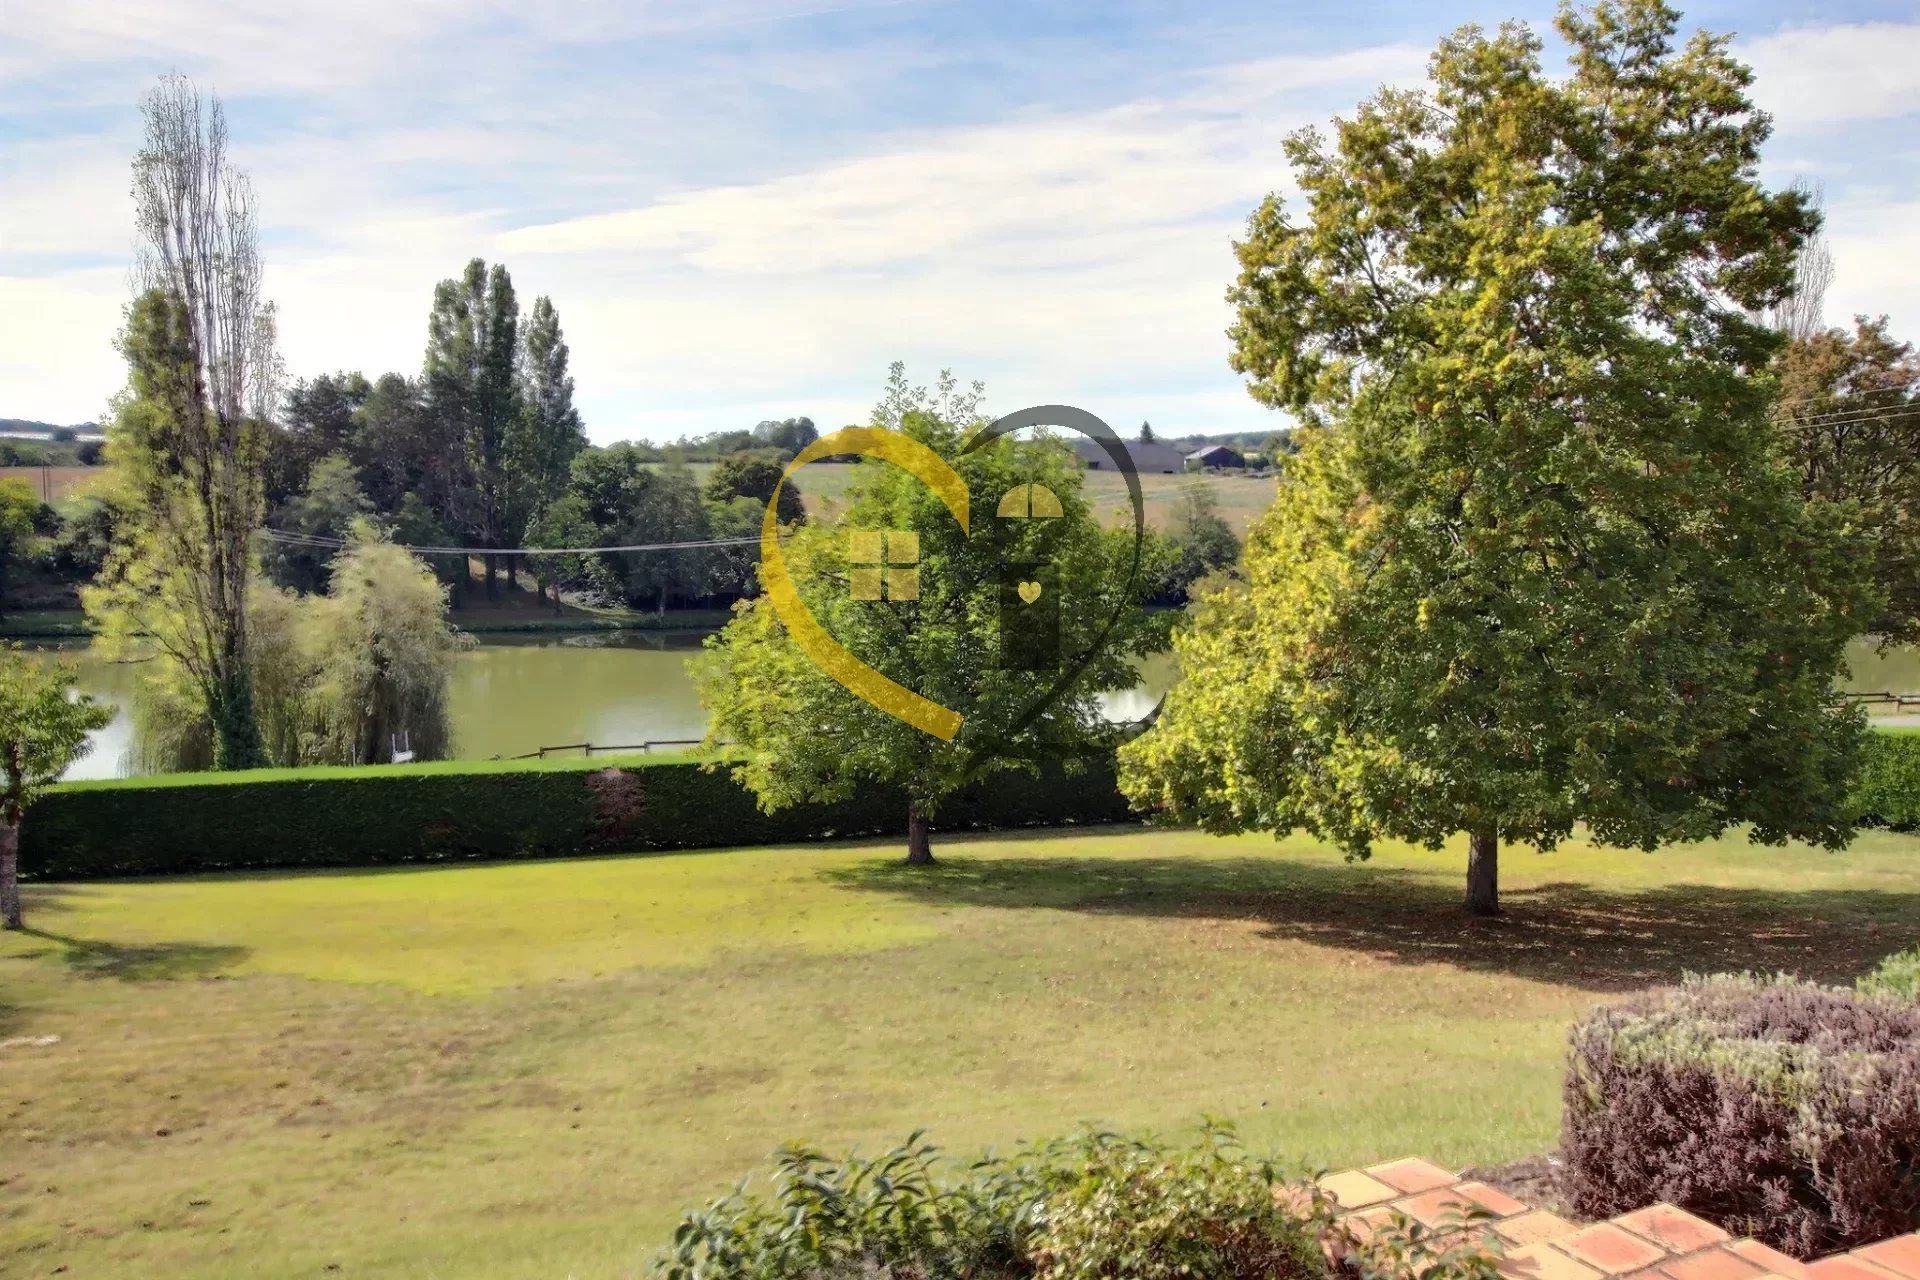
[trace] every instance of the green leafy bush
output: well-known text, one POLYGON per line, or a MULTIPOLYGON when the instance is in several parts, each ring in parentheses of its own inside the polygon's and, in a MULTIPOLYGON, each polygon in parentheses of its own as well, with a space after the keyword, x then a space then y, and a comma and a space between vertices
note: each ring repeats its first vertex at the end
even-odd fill
MULTIPOLYGON (((906 797, 891 787, 875 786, 844 802, 763 813, 751 794, 727 776, 688 759, 640 758, 611 761, 479 762, 247 771, 62 784, 48 790, 22 832, 22 874, 42 880, 275 868, 363 865, 718 847, 899 834, 905 830, 906 797)), ((1111 760, 1095 756, 1076 772, 1055 764, 1034 775, 1008 772, 953 798, 935 820, 940 829, 963 830, 1127 821, 1132 816, 1114 784, 1111 760)))
POLYGON ((1920 1215, 1920 1006, 1782 978, 1706 977, 1597 1011, 1574 1029, 1564 1100, 1565 1191, 1576 1213, 1601 1219, 1664 1199, 1801 1258, 1817 1257, 1908 1231, 1920 1215))
POLYGON ((1332 1271, 1317 1243, 1332 1221, 1324 1199, 1290 1209, 1273 1195, 1276 1179, 1271 1163, 1247 1158, 1224 1127, 1208 1126, 1195 1143, 1170 1146, 1100 1133, 1025 1147, 1010 1157, 988 1157, 968 1165, 944 1165, 918 1132, 903 1146, 876 1158, 832 1160, 812 1148, 792 1147, 780 1152, 770 1194, 762 1199, 742 1190, 683 1220, 656 1272, 664 1280, 1181 1280, 1328 1280, 1332 1271))
POLYGON ((1455 1232, 1436 1233, 1404 1219, 1384 1227, 1364 1250, 1336 1227, 1336 1209, 1306 1181, 1283 1185, 1272 1161, 1248 1155, 1225 1126, 1209 1124, 1191 1141, 1167 1143, 1096 1133, 1024 1147, 1010 1157, 990 1157, 965 1165, 946 1161, 916 1132, 904 1146, 875 1158, 834 1160, 809 1147, 782 1150, 767 1195, 740 1190, 683 1219, 654 1273, 661 1280, 1334 1280, 1336 1255, 1346 1273, 1367 1280, 1495 1280, 1494 1257, 1455 1232))
POLYGON ((1223 1129, 1209 1128, 1195 1147, 1167 1150, 1146 1143, 1096 1142, 1087 1144, 1042 1207, 1042 1224, 1033 1241, 1037 1280, 1307 1280, 1331 1274, 1319 1242, 1332 1223, 1325 1203, 1283 1204, 1273 1193, 1282 1178, 1270 1163, 1249 1158, 1223 1129))
POLYGON ((1858 981, 1857 987, 1863 994, 1889 996, 1912 1000, 1920 1000, 1920 946, 1889 956, 1871 972, 1858 981))
POLYGON ((1857 821, 1904 830, 1920 826, 1920 731, 1894 729, 1868 733, 1864 738, 1859 764, 1850 789, 1849 806, 1857 821))

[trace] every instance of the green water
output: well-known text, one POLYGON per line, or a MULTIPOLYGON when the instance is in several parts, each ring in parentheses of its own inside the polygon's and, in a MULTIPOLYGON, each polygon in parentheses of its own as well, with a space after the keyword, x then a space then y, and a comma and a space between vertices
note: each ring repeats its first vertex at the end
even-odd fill
MULTIPOLYGON (((599 746, 627 746, 653 741, 700 738, 706 724, 685 665, 700 647, 700 635, 612 633, 559 636, 482 636, 474 649, 456 656, 450 684, 456 755, 466 759, 511 756, 584 741, 599 746)), ((127 773, 132 731, 125 709, 137 681, 138 666, 107 663, 83 645, 65 646, 58 654, 77 665, 81 689, 121 708, 110 725, 93 736, 91 749, 66 775, 71 778, 117 777, 127 773)), ((1106 698, 1107 713, 1115 719, 1136 719, 1147 713, 1172 679, 1172 659, 1163 657, 1145 664, 1141 688, 1106 698)))
MULTIPOLYGON (((699 635, 614 633, 559 636, 482 636, 475 648, 456 657, 450 688, 457 756, 477 759, 516 755, 576 743, 615 746, 701 737, 706 725, 685 666, 701 645, 699 635)), ((74 778, 116 777, 126 774, 131 732, 125 711, 139 668, 105 662, 83 645, 65 647, 60 654, 77 665, 82 689, 121 709, 67 776, 74 778)), ((1843 688, 1920 694, 1920 649, 1905 647, 1881 652, 1863 640, 1850 653, 1851 672, 1843 688)), ((1174 679, 1173 660, 1163 655, 1144 664, 1139 688, 1105 698, 1108 716, 1130 721, 1146 714, 1174 679)), ((1877 723, 1920 723, 1920 716, 1876 716, 1877 723)))

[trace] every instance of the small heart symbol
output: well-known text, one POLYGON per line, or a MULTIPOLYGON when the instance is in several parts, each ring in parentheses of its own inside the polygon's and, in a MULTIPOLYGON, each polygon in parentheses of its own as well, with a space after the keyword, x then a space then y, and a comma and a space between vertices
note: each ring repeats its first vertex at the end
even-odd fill
POLYGON ((1017 591, 1022 601, 1031 605, 1042 593, 1042 584, 1037 581, 1022 581, 1017 584, 1017 591))

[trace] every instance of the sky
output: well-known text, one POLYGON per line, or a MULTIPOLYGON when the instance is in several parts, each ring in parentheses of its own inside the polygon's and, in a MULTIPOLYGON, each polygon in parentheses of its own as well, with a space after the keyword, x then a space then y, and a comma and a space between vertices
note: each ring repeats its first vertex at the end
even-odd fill
MULTIPOLYGON (((3 0, 0 22, 0 415, 71 423, 98 418, 125 375, 113 347, 134 250, 128 166, 140 136, 139 99, 162 73, 180 70, 225 101, 235 161, 252 175, 288 373, 419 371, 432 288, 475 256, 507 263, 524 303, 549 294, 572 347, 577 400, 592 440, 667 439, 805 413, 826 428, 864 420, 894 359, 927 383, 943 368, 986 383, 991 411, 1066 401, 1127 430, 1148 419, 1162 435, 1273 429, 1283 421, 1251 400, 1226 364, 1233 240, 1264 193, 1287 189, 1284 136, 1343 112, 1384 83, 1416 84, 1435 41, 1460 24, 1519 18, 1549 32, 1551 6, 1517 0, 1229 0, 1225 3, 782 0, 587 0, 543 5, 467 0, 3 0)), ((1920 7, 1874 0, 1805 5, 1719 0, 1686 9, 1686 25, 1735 32, 1775 126, 1764 176, 1823 186, 1837 270, 1828 319, 1887 313, 1900 334, 1920 334, 1920 7)))

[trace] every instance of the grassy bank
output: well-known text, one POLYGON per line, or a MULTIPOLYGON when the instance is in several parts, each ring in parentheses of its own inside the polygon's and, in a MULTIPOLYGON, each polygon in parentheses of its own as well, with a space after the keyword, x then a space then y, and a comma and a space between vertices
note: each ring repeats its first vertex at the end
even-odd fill
POLYGON ((1735 839, 1649 856, 1581 847, 1507 857, 1508 921, 1468 924, 1456 910, 1463 853, 1392 850, 1359 867, 1314 842, 1112 829, 944 840, 944 867, 909 872, 886 843, 380 871, 253 875, 29 887, 30 934, 0 937, 0 1037, 60 1039, 1 1048, 0 1273, 175 1277, 380 1276, 625 1276, 648 1257, 680 1207, 721 1192, 783 1138, 876 1145, 924 1124, 965 1151, 1096 1120, 1130 1127, 1183 1125, 1207 1110, 1237 1120, 1254 1140, 1330 1165, 1418 1151, 1458 1164, 1520 1156, 1553 1140, 1565 1025, 1594 1001, 1695 968, 1786 969, 1839 979, 1912 941, 1920 920, 1920 838, 1869 831, 1847 853, 1757 849, 1735 839))

